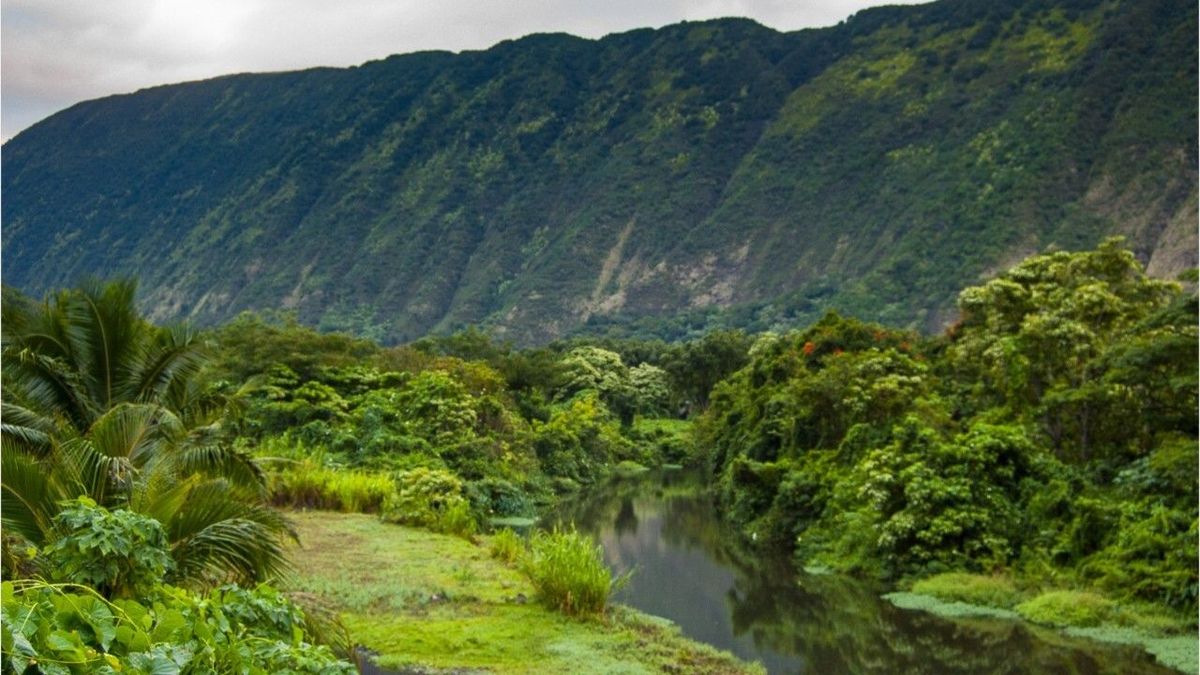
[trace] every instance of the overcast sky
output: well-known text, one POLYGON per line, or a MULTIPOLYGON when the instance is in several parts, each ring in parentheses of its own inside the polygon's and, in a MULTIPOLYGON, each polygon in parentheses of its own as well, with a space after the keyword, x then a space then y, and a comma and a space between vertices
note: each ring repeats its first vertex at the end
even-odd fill
MULTIPOLYGON (((780 31, 835 24, 861 8, 885 3, 878 0, 120 0, 3 0, 0 6, 0 110, 0 135, 6 140, 29 125, 76 102, 151 86, 248 71, 290 70, 321 65, 347 66, 397 53, 431 49, 484 49, 502 40, 537 32, 563 32, 593 38, 634 28, 729 16, 747 16, 780 31)), ((890 0, 889 5, 915 0, 890 0)))

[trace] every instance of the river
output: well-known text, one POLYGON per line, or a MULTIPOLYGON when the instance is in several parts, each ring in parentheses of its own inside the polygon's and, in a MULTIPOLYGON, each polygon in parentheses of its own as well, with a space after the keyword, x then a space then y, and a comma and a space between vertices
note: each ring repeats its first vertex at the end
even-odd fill
POLYGON ((1030 626, 1022 622, 996 619, 943 619, 924 612, 902 610, 878 597, 881 589, 838 575, 808 574, 795 570, 786 556, 746 550, 725 527, 696 474, 670 470, 610 481, 565 504, 550 522, 571 523, 601 542, 607 562, 618 572, 634 571, 631 580, 616 596, 617 601, 675 622, 687 636, 764 664, 770 673, 970 673, 1042 673, 1105 674, 1174 673, 1137 648, 1105 645, 1030 626))

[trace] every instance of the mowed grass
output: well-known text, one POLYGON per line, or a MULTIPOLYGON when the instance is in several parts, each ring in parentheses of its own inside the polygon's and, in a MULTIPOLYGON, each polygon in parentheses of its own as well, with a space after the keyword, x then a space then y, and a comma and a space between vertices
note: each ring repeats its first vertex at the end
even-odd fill
POLYGON ((294 589, 315 593, 337 608, 353 639, 378 655, 376 662, 385 668, 480 669, 500 673, 568 672, 651 673, 667 671, 697 673, 762 673, 761 666, 744 664, 722 651, 684 639, 672 624, 623 607, 613 607, 602 619, 573 619, 537 604, 533 587, 517 569, 491 557, 489 537, 476 545, 459 538, 382 522, 370 515, 323 512, 292 513, 302 544, 291 553, 297 572, 294 589))

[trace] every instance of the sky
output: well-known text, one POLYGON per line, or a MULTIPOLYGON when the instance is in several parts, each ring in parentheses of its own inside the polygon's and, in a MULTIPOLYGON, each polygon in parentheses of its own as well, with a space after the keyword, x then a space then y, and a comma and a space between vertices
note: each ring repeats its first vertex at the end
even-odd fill
MULTIPOLYGON (((500 41, 538 32, 564 32, 590 38, 642 27, 656 27, 684 21, 743 15, 780 31, 835 24, 864 7, 886 3, 879 0, 2 0, 0 7, 0 135, 5 141, 26 127, 77 102, 156 85, 200 79, 231 73, 289 70, 318 66, 351 66, 393 54, 432 49, 456 51, 487 48, 500 41)), ((917 0, 890 0, 887 4, 909 3, 917 0)))

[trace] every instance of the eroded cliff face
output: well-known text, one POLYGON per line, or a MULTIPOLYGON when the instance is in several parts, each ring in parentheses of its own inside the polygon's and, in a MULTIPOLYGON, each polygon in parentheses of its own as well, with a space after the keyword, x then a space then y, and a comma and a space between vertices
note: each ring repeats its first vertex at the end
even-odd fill
POLYGON ((666 318, 687 314, 692 329, 709 321, 759 328, 806 322, 832 306, 863 317, 934 330, 953 320, 957 290, 1046 247, 1085 248, 1112 234, 1124 234, 1153 275, 1170 277, 1197 264, 1196 6, 1182 2, 965 2, 867 10, 836 27, 783 34, 742 19, 690 23, 587 40, 561 35, 531 36, 480 52, 411 54, 350 68, 229 77, 164 87, 79 104, 34 126, 5 145, 3 156, 4 282, 36 294, 88 274, 140 276, 143 302, 157 320, 222 321, 245 309, 291 309, 305 322, 395 342, 479 322, 522 343, 546 340, 578 330, 637 322, 653 333, 666 318))

